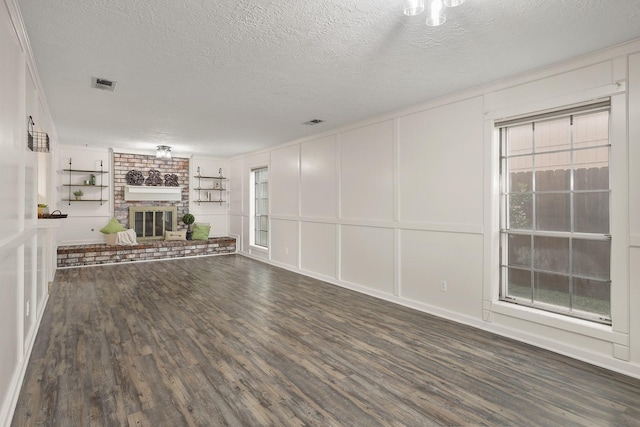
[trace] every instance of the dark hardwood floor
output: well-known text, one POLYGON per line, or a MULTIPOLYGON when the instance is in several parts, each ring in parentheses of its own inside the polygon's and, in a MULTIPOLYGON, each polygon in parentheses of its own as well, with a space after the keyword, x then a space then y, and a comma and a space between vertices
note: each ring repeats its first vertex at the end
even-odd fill
POLYGON ((640 426, 640 381, 543 350, 350 291, 239 256, 225 256, 63 270, 59 269, 30 361, 12 425, 85 426, 308 426, 434 426, 438 425, 543 426, 640 426))

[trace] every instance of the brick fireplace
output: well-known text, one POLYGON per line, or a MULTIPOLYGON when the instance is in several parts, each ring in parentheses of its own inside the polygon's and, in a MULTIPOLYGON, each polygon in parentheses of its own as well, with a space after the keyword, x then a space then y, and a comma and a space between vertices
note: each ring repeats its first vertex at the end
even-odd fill
POLYGON ((177 226, 179 231, 187 228, 180 219, 189 210, 189 159, 176 157, 171 159, 158 159, 154 156, 113 152, 113 157, 114 172, 113 176, 114 194, 114 214, 121 224, 126 226, 130 224, 129 207, 156 206, 175 206, 177 210, 177 226), (159 201, 155 200, 143 201, 125 201, 126 174, 133 169, 142 172, 145 178, 149 176, 149 170, 159 170, 162 177, 166 174, 174 174, 178 176, 178 183, 181 188, 181 201, 159 201))

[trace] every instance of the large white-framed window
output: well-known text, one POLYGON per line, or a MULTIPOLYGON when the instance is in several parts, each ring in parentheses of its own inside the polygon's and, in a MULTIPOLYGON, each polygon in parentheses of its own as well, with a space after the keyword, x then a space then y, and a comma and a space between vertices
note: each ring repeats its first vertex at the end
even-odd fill
POLYGON ((500 179, 501 185, 500 220, 500 300, 606 324, 611 324, 611 193, 609 164, 610 146, 609 139, 610 103, 607 99, 598 102, 548 113, 496 122, 500 137, 500 179))
POLYGON ((269 236, 269 202, 268 179, 269 177, 268 168, 263 167, 251 170, 251 210, 250 208, 251 219, 250 223, 251 229, 251 237, 250 241, 251 245, 268 248, 269 236))

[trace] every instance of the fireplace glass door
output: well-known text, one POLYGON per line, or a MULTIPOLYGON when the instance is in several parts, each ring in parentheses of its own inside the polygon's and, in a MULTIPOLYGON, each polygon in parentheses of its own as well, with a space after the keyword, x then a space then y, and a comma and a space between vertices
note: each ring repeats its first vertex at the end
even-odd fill
POLYGON ((164 239, 165 231, 173 231, 177 229, 177 216, 176 207, 130 207, 130 227, 135 230, 138 240, 159 240, 164 239))

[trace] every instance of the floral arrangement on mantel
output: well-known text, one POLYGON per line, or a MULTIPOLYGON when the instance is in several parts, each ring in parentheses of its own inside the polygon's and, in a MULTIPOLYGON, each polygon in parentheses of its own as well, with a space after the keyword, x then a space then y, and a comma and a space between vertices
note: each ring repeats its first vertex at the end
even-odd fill
POLYGON ((165 174, 164 179, 164 185, 166 186, 177 187, 179 186, 178 179, 178 175, 174 174, 165 174))
POLYGON ((144 185, 151 186, 162 186, 177 187, 179 186, 178 175, 174 174, 165 174, 163 180, 159 171, 152 169, 148 171, 149 176, 145 179, 141 171, 131 170, 126 174, 127 185, 131 185, 140 186, 144 185))

